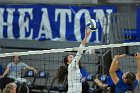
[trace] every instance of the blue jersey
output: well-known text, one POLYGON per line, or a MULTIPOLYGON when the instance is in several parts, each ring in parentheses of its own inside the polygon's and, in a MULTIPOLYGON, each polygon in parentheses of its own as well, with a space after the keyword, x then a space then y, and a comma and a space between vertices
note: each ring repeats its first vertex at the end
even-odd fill
POLYGON ((2 75, 4 71, 3 67, 2 66, 1 64, 0 67, 0 75, 2 75))
POLYGON ((135 89, 138 83, 138 81, 136 79, 133 84, 134 85, 127 84, 122 81, 124 80, 119 79, 119 80, 115 87, 115 93, 124 93, 128 91, 132 91, 133 87, 135 89))
MULTIPOLYGON (((107 78, 106 84, 107 82, 108 86, 109 87, 115 87, 115 85, 111 78, 110 74, 107 78)), ((122 79, 123 73, 119 68, 116 72, 117 75, 119 79, 122 79)))
POLYGON ((82 75, 82 77, 86 77, 87 78, 88 77, 88 73, 84 67, 80 67, 80 71, 82 75))

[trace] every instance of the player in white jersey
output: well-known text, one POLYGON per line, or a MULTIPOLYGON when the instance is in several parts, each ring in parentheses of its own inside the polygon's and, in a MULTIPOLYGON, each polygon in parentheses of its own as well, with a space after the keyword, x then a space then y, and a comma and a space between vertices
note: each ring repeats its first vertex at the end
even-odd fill
POLYGON ((86 27, 85 36, 82 42, 77 53, 75 57, 74 56, 70 54, 65 57, 64 60, 65 65, 68 67, 68 89, 67 93, 82 93, 82 82, 80 81, 81 79, 81 74, 79 66, 79 61, 83 53, 83 50, 81 49, 80 48, 85 46, 86 41, 90 33, 90 29, 88 27, 87 29, 86 27))

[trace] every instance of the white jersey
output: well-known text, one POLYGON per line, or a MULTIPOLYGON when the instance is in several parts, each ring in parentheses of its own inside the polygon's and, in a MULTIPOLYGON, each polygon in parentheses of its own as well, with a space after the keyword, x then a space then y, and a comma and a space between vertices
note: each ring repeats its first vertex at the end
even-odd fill
MULTIPOLYGON (((79 50, 76 55, 71 64, 69 64, 68 69, 68 89, 67 93, 82 93, 82 82, 80 80, 82 75, 81 74, 79 67, 79 61, 83 53, 83 50, 79 50)), ((80 47, 84 47, 81 43, 80 47)))

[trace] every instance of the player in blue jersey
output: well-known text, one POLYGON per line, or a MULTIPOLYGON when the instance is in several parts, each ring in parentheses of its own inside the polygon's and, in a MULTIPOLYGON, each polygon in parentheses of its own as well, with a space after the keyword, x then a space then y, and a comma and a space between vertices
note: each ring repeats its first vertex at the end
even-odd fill
MULTIPOLYGON (((114 93, 115 89, 115 85, 112 80, 110 75, 102 75, 101 77, 94 79, 94 81, 97 85, 97 87, 98 85, 100 89, 105 90, 102 92, 107 91, 107 93, 114 93), (101 78, 104 77, 103 79, 101 78), (106 77, 105 78, 105 76, 106 76, 106 77)), ((123 73, 120 68, 120 62, 116 62, 116 68, 115 72, 118 77, 120 78, 118 79, 121 79, 123 75, 123 73)))
POLYGON ((115 85, 115 93, 125 93, 129 91, 132 93, 134 93, 135 89, 137 85, 140 80, 140 55, 138 52, 135 56, 137 63, 137 67, 138 65, 137 70, 137 74, 136 75, 132 72, 125 72, 122 77, 122 79, 118 79, 120 78, 116 75, 115 71, 116 63, 120 58, 127 56, 126 54, 119 55, 115 55, 115 56, 112 62, 109 72, 112 79, 115 85))

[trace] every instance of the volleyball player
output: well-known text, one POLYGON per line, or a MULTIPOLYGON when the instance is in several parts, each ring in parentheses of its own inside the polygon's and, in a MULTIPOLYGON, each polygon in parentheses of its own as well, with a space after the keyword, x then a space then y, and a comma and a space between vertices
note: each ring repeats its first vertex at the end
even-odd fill
MULTIPOLYGON (((105 80, 97 79, 99 78, 94 79, 94 82, 98 85, 96 86, 100 86, 98 87, 104 90, 104 88, 106 92, 107 91, 107 93, 114 93, 115 89, 115 85, 112 80, 110 76, 111 75, 107 75, 107 76, 105 80), (106 90, 106 89, 107 89, 107 90, 106 90)), ((115 71, 116 75, 120 78, 118 79, 121 79, 123 75, 123 73, 120 68, 120 62, 117 61, 116 63, 116 67, 115 71)), ((102 92, 103 93, 104 93, 104 91, 102 92)), ((101 77, 100 76, 100 78, 101 78, 101 77)))
POLYGON ((137 70, 137 74, 135 75, 134 73, 130 72, 125 72, 122 77, 122 79, 118 79, 120 78, 116 75, 115 70, 116 66, 116 62, 121 58, 127 56, 126 54, 119 55, 115 55, 114 59, 113 60, 109 71, 110 73, 110 75, 115 85, 115 93, 125 93, 129 91, 132 93, 134 93, 135 89, 137 85, 140 80, 140 55, 138 52, 135 56, 137 63, 137 67, 138 65, 137 70))
POLYGON ((82 93, 82 85, 81 78, 81 74, 79 66, 79 61, 83 53, 83 50, 81 49, 80 48, 84 47, 87 39, 90 33, 90 29, 87 27, 85 32, 85 36, 82 42, 77 53, 75 57, 74 56, 70 54, 65 56, 64 60, 64 64, 67 66, 68 72, 68 89, 67 93, 82 93))
POLYGON ((60 72, 58 80, 63 81, 63 79, 61 77, 67 76, 68 80, 68 89, 67 93, 82 93, 82 82, 81 80, 82 76, 80 71, 79 62, 80 59, 83 53, 83 50, 81 49, 80 48, 84 47, 87 39, 90 33, 90 30, 88 26, 85 31, 85 36, 82 42, 77 53, 75 57, 71 54, 66 55, 64 59, 64 63, 66 68, 65 70, 67 71, 63 71, 63 70, 60 72))

